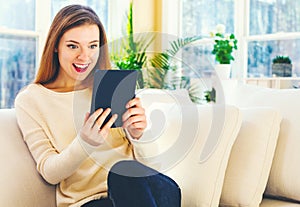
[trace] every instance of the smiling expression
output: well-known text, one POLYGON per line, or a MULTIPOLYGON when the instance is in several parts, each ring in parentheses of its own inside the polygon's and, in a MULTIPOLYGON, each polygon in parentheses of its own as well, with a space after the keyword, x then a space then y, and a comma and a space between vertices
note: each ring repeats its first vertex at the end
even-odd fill
POLYGON ((75 85, 84 80, 94 68, 97 62, 99 55, 99 27, 95 24, 86 24, 71 29, 65 32, 61 38, 59 42, 57 50, 60 67, 59 73, 57 79, 59 81, 63 81, 65 85, 75 85))

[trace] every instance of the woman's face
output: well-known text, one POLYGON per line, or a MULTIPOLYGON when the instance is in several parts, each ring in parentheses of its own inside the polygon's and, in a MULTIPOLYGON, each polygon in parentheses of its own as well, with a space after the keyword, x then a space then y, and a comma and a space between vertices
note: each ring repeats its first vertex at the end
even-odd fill
POLYGON ((90 25, 86 24, 71 29, 64 33, 59 42, 57 50, 60 66, 59 74, 58 75, 57 80, 67 85, 74 85, 78 84, 86 78, 96 65, 98 59, 99 53, 99 30, 98 26, 94 24, 90 25))

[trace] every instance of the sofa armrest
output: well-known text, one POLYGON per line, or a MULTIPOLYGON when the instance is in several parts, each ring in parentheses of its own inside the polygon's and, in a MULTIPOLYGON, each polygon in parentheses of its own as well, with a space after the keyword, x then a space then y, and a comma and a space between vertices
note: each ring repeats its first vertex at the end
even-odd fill
POLYGON ((55 191, 55 187, 46 183, 38 173, 36 169, 35 164, 27 147, 22 138, 22 136, 17 124, 15 113, 15 109, 0 109, 0 146, 2 146, 0 153, 0 163, 1 167, 0 176, 0 206, 28 207, 41 206, 53 207, 56 206, 55 191))

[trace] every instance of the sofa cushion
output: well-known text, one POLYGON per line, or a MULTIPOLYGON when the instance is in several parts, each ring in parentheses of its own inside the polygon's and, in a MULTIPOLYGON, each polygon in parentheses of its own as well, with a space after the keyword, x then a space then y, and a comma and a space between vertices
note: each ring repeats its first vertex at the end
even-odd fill
POLYGON ((30 207, 37 206, 43 206, 52 207, 56 206, 55 193, 55 187, 47 184, 44 181, 38 173, 35 167, 35 164, 23 140, 17 124, 14 109, 0 109, 0 146, 2 146, 0 153, 1 170, 0 171, 0 206, 5 206, 22 207, 26 206, 30 207))
MULTIPOLYGON (((165 173, 177 181, 182 190, 182 207, 198 206, 217 207, 219 204, 225 173, 231 149, 241 125, 241 114, 237 108, 229 106, 220 106, 213 105, 209 106, 198 106, 198 128, 194 142, 187 154, 165 173)), ((183 139, 188 139, 188 134, 182 136, 183 139)), ((189 123, 185 121, 186 127, 189 127, 189 123)), ((195 116, 190 113, 190 117, 195 116)), ((169 130, 173 130, 172 126, 169 130)))
POLYGON ((231 148, 241 126, 241 114, 237 107, 211 104, 212 105, 197 105, 185 100, 186 96, 165 94, 170 98, 173 97, 173 101, 166 101, 166 96, 160 103, 158 95, 152 97, 152 99, 146 99, 141 95, 143 105, 149 118, 149 127, 145 132, 143 138, 137 142, 145 147, 149 151, 145 153, 148 163, 154 163, 155 168, 173 178, 180 186, 182 193, 182 207, 199 206, 218 207, 226 168, 231 148), (157 146, 154 150, 150 150, 153 146, 157 146))
POLYGON ((268 107, 253 107, 249 108, 240 108, 243 115, 243 120, 241 128, 232 149, 227 168, 221 197, 220 206, 224 207, 229 206, 233 207, 238 206, 258 207, 261 202, 268 178, 275 150, 281 122, 282 118, 278 110, 268 107))
POLYGON ((294 203, 290 201, 277 200, 277 199, 264 198, 261 204, 260 203, 260 207, 300 207, 300 203, 294 203))
MULTIPOLYGON (((300 181, 299 177, 300 173, 300 131, 299 122, 300 112, 299 108, 300 104, 300 89, 276 89, 264 88, 242 84, 237 84, 239 85, 227 89, 224 91, 234 91, 234 96, 233 99, 227 97, 227 101, 238 106, 244 107, 251 106, 268 106, 277 108, 281 113, 283 118, 281 124, 278 141, 266 190, 265 195, 283 197, 300 201, 300 181)), ((226 95, 233 94, 232 92, 226 95)))
MULTIPOLYGON (((173 137, 177 137, 180 132, 180 123, 183 117, 179 113, 177 114, 178 122, 170 121, 175 118, 168 115, 178 107, 176 106, 190 105, 195 106, 191 100, 189 96, 188 91, 184 89, 171 90, 151 89, 141 89, 137 91, 136 97, 137 96, 141 98, 142 105, 145 109, 147 120, 147 127, 143 134, 143 137, 137 142, 134 140, 131 141, 135 143, 136 148, 135 151, 138 157, 143 157, 144 161, 148 157, 155 157, 158 153, 166 150, 177 140, 173 137), (159 142, 157 139, 159 135, 159 142), (167 129, 173 129, 171 130, 165 130, 167 129), (162 137, 161 134, 165 134, 162 137)), ((149 160, 148 160, 147 164, 154 168, 159 168, 160 162, 161 161, 157 162, 153 159, 151 159, 151 164, 149 160)), ((190 109, 192 109, 197 111, 198 110, 194 107, 190 109)), ((180 108, 177 110, 181 110, 180 108)))

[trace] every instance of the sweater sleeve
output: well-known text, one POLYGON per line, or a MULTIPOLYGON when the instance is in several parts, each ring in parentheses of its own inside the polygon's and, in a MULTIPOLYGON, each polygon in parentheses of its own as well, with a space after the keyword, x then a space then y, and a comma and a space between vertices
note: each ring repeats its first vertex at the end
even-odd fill
POLYGON ((159 156, 159 150, 158 145, 156 142, 142 141, 144 135, 142 135, 140 139, 134 139, 126 129, 124 129, 124 132, 127 138, 133 146, 134 155, 135 159, 144 164, 157 170, 159 170, 161 166, 160 165, 159 160, 158 160, 155 158, 159 156))
POLYGON ((39 122, 33 115, 29 113, 23 105, 16 98, 15 106, 18 124, 21 130, 24 139, 37 165, 37 169, 42 176, 48 183, 53 184, 57 184, 61 181, 73 174, 74 172, 88 156, 88 151, 87 153, 85 149, 81 144, 82 140, 80 140, 81 138, 77 136, 72 143, 68 145, 65 149, 60 152, 57 151, 50 141, 39 122))

